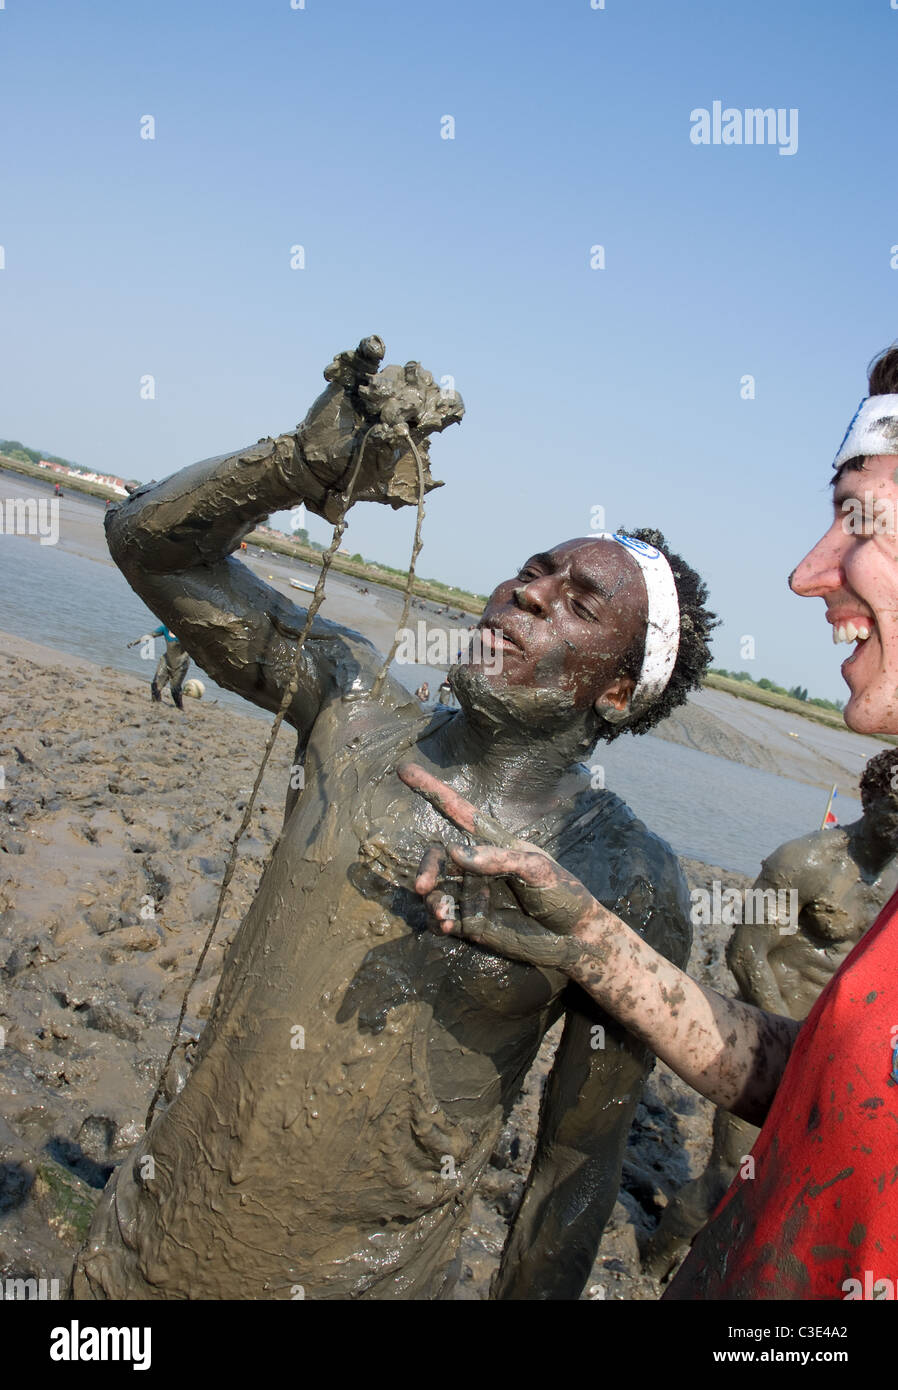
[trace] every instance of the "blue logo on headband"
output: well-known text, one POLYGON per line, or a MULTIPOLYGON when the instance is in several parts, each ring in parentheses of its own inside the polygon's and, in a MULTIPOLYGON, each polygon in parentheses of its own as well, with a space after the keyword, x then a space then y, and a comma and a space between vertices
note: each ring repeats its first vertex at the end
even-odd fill
POLYGON ((615 532, 615 539, 628 548, 637 553, 649 559, 660 559, 660 553, 656 548, 645 542, 621 532, 615 532))
MULTIPOLYGON (((865 405, 870 398, 865 396, 861 401, 850 422, 836 453, 836 459, 844 447, 859 416, 865 405)), ((836 466, 834 461, 833 467, 836 466)))

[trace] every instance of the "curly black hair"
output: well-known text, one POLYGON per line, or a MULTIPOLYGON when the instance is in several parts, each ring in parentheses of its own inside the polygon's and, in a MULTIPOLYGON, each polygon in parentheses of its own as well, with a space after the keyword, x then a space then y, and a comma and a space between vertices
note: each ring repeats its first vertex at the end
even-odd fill
POLYGON ((865 811, 878 800, 892 800, 898 807, 898 748, 889 748, 870 759, 865 768, 860 781, 861 800, 865 811))
MULTIPOLYGON (((711 632, 719 623, 717 615, 707 609, 708 590, 704 581, 682 558, 671 550, 663 534, 652 528, 641 528, 624 532, 653 546, 665 556, 674 576, 680 612, 680 640, 676 662, 668 684, 657 700, 641 713, 625 723, 602 722, 600 738, 607 743, 623 733, 640 734, 646 733, 685 702, 690 691, 700 688, 711 659, 709 640, 711 632)), ((637 680, 642 666, 645 642, 644 634, 638 637, 626 654, 621 674, 637 680)))

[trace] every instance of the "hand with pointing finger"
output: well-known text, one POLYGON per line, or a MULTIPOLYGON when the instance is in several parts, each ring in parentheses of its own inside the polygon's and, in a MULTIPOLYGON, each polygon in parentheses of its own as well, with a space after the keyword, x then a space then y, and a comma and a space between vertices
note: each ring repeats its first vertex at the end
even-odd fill
POLYGON ((508 958, 537 966, 571 969, 581 957, 585 946, 578 934, 606 911, 578 879, 544 851, 511 834, 491 816, 477 809, 457 792, 414 763, 401 764, 396 771, 402 781, 428 801, 444 817, 481 844, 428 847, 421 861, 414 888, 425 900, 438 930, 473 941, 508 958), (529 920, 510 926, 496 920, 497 914, 490 911, 488 879, 502 877, 529 920), (462 875, 460 903, 437 885, 462 875))

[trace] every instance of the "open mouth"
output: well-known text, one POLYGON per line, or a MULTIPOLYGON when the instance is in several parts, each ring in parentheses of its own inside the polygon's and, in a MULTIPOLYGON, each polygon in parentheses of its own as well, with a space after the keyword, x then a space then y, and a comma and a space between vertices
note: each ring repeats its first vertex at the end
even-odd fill
POLYGON ((829 618, 833 629, 833 643, 836 645, 844 643, 856 643, 855 650, 843 665, 850 665, 856 660, 862 648, 876 630, 876 624, 870 615, 858 613, 843 613, 829 618))
POLYGON ((493 622, 478 627, 482 645, 488 650, 499 651, 512 651, 523 655, 523 648, 520 642, 509 634, 500 624, 493 622))

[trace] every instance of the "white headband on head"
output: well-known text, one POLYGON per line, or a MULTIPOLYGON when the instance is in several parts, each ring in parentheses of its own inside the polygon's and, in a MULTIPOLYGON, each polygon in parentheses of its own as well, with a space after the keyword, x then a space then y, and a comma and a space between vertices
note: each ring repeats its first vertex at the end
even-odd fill
POLYGON ((838 468, 847 461, 861 457, 898 454, 898 394, 884 394, 863 398, 851 421, 836 456, 833 466, 838 468))
POLYGON ((614 724, 631 718, 656 700, 667 686, 676 662, 680 637, 680 612, 675 582, 668 560, 659 550, 643 541, 620 532, 613 534, 604 532, 597 534, 596 538, 613 540, 626 548, 640 567, 646 590, 648 603, 645 642, 641 671, 627 708, 622 711, 611 709, 603 712, 603 717, 614 724))

